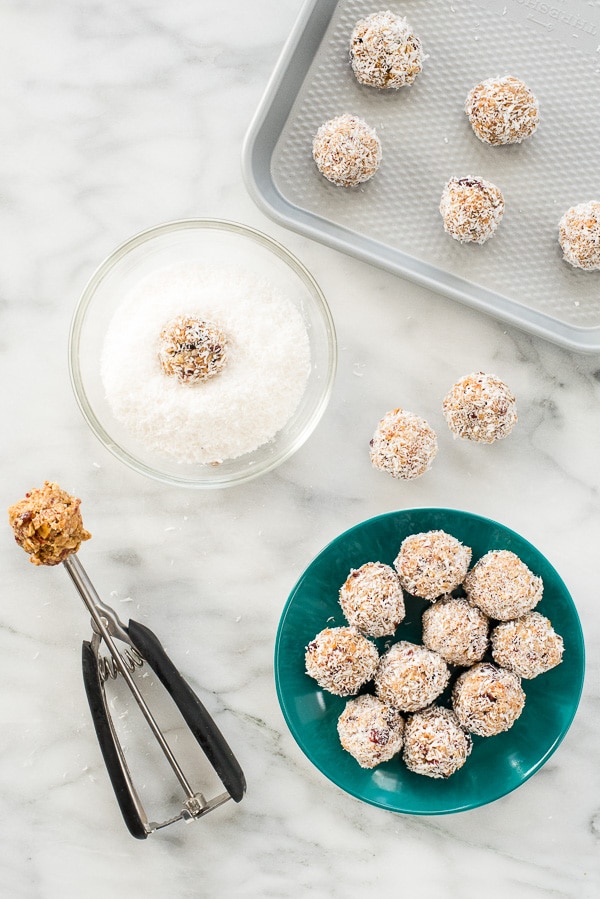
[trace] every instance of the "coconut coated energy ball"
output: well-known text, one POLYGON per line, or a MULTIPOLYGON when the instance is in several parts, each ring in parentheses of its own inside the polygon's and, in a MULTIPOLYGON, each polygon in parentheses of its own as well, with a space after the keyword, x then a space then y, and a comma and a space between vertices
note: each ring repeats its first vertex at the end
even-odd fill
POLYGON ((459 676, 454 685, 452 695, 453 708, 461 726, 471 732, 484 737, 496 735, 511 728, 522 712, 525 704, 525 695, 518 676, 502 668, 482 661, 459 676))
POLYGON ((600 202, 590 201, 572 207, 565 212, 559 223, 559 242, 563 252, 565 260, 575 267, 590 271, 600 269, 600 202))
POLYGON ((389 11, 372 14, 356 23, 351 36, 350 45, 350 60, 353 72, 360 83, 380 89, 398 88, 412 84, 416 77, 422 70, 423 55, 420 41, 405 18, 397 16, 389 11))
POLYGON ((379 562, 369 562, 351 571, 347 579, 340 589, 339 600, 343 612, 349 624, 365 634, 375 637, 380 637, 393 634, 405 615, 403 592, 396 572, 389 566, 379 562))
POLYGON ((370 769, 390 759, 403 748, 404 719, 398 710, 382 702, 373 695, 366 694, 348 701, 338 720, 337 729, 342 747, 355 758, 361 767, 370 769))
POLYGON ((480 177, 467 176, 462 178, 453 177, 447 182, 441 197, 439 209, 442 216, 445 231, 459 242, 483 244, 493 235, 501 220, 504 212, 504 199, 500 190, 492 183, 480 177))
POLYGON ((325 178, 338 186, 351 187, 368 181, 376 172, 380 164, 382 156, 381 144, 375 130, 355 115, 344 114, 325 123, 318 129, 313 142, 313 157, 318 169, 325 178))
POLYGON ((437 601, 422 614, 422 638, 425 646, 441 655, 447 663, 459 666, 469 666, 482 660, 487 650, 489 625, 488 620, 481 610, 473 606, 464 598, 446 597, 437 601))
POLYGON ((227 338, 224 332, 216 325, 191 316, 177 316, 166 324, 162 329, 159 336, 158 357, 161 368, 166 375, 173 376, 182 384, 193 384, 213 378, 223 370, 227 361, 227 338))
POLYGON ((306 671, 309 676, 315 679, 322 689, 339 696, 355 695, 365 683, 372 679, 378 665, 379 655, 375 645, 355 629, 348 626, 322 629, 307 646, 305 656, 306 671))
POLYGON ((381 657, 375 677, 375 688, 377 696, 384 702, 402 711, 415 711, 430 705, 442 692, 448 683, 450 672, 444 660, 437 654, 421 646, 405 641, 399 641, 391 646, 381 657))
POLYGON ((440 529, 408 536, 402 543, 394 564, 403 588, 411 594, 433 602, 439 597, 450 592, 460 585, 465 577, 471 560, 472 550, 453 536, 440 529))
POLYGON ((484 142, 493 145, 502 145, 519 143, 533 134, 539 124, 539 105, 534 95, 524 82, 513 76, 486 79, 470 91, 466 99, 465 110, 476 136, 484 142))
POLYGON ((77 552, 82 542, 90 539, 91 535, 83 526, 80 508, 81 500, 70 495, 54 482, 45 481, 43 487, 30 490, 22 500, 8 508, 9 523, 13 529, 16 542, 28 553, 33 564, 53 566, 62 562, 71 554, 77 552))
POLYGON ((420 477, 430 468, 438 450, 437 435, 423 418, 400 408, 388 412, 380 421, 370 442, 370 456, 372 465, 398 479, 408 480, 420 477))
POLYGON ((444 707, 430 706, 422 711, 416 712, 408 718, 405 728, 403 759, 408 768, 415 773, 434 778, 447 778, 463 766, 472 749, 472 738, 460 725, 454 712, 444 707))
POLYGON ((562 637, 555 632, 549 619, 534 611, 513 620, 503 622, 495 627, 491 636, 493 658, 498 664, 524 679, 531 679, 550 670, 562 662, 564 647, 562 637))
POLYGON ((534 574, 516 554, 507 550, 495 550, 487 553, 477 562, 465 578, 463 586, 469 601, 491 618, 504 621, 519 617, 532 610, 541 600, 543 589, 542 579, 534 574))
POLYGON ((454 436, 476 442, 489 444, 506 437, 510 434, 518 420, 515 397, 506 384, 494 375, 489 375, 482 372, 476 372, 465 376, 455 383, 443 401, 442 410, 446 421, 454 436))

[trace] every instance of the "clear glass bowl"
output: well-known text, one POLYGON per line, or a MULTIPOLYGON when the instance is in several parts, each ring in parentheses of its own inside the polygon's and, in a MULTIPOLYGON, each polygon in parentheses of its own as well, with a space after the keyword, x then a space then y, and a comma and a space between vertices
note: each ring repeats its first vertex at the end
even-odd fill
POLYGON ((322 292, 309 271, 279 243, 256 230, 236 223, 213 219, 188 219, 159 225, 140 233, 119 246, 96 270, 84 290, 74 313, 69 336, 69 370, 76 398, 85 419, 96 436, 113 455, 138 472, 169 484, 198 488, 217 488, 242 483, 270 471, 288 459, 308 439, 324 412, 332 391, 337 359, 335 331, 331 314, 322 292), (180 463, 147 448, 117 421, 105 397, 100 371, 102 349, 107 329, 117 307, 140 280, 155 270, 180 262, 228 266, 233 262, 240 269, 265 278, 294 304, 303 317, 310 344, 311 368, 304 394, 292 417, 273 439, 251 452, 217 465, 180 463))

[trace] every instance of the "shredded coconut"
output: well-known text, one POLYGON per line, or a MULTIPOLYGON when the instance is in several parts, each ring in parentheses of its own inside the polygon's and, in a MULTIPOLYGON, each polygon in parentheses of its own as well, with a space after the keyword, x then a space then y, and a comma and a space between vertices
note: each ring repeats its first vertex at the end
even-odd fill
POLYGON ((107 330, 101 361, 101 375, 107 400, 117 420, 151 450, 183 463, 216 463, 248 453, 271 440, 293 415, 305 390, 310 368, 310 349, 306 328, 299 310, 266 279, 245 271, 183 262, 153 272, 137 284, 116 311, 107 330), (158 359, 160 334, 167 320, 181 315, 211 322, 227 335, 227 364, 217 377, 185 385, 164 373, 158 359))

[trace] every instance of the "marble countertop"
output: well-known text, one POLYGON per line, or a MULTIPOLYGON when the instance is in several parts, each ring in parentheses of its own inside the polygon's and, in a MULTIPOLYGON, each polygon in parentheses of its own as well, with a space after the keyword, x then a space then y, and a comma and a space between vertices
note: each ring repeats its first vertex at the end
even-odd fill
POLYGON ((266 218, 249 197, 241 175, 240 157, 243 138, 302 0, 233 0, 227 5, 158 0, 5 2, 0 9, 1 62, 0 279, 2 399, 1 498, 4 508, 48 477, 82 498, 85 523, 94 535, 80 555, 97 587, 121 613, 151 625, 225 731, 246 773, 249 791, 240 806, 230 802, 193 826, 178 824, 136 843, 124 828, 99 752, 81 681, 80 644, 89 637, 89 621, 62 568, 36 570, 15 546, 7 526, 0 545, 4 594, 0 609, 0 773, 2 894, 13 899, 122 895, 141 897, 348 897, 413 892, 424 899, 516 896, 591 899, 600 894, 599 638, 596 557, 600 543, 600 359, 575 355, 285 230, 266 218), (282 607, 297 577, 318 551, 339 532, 377 513, 415 506, 448 506, 488 515, 524 535, 550 559, 569 587, 582 620, 588 655, 583 701, 566 739, 541 771, 510 795, 478 810, 445 817, 403 817, 361 804, 324 779, 298 749, 280 713, 273 680, 273 642, 282 607), (341 357, 329 410, 308 443, 280 469, 244 487, 205 493, 167 487, 126 469, 99 444, 82 419, 70 386, 66 357, 69 325, 78 296, 94 268, 121 241, 152 224, 192 216, 228 218, 251 225, 279 239, 309 267, 325 292, 336 322, 341 357), (508 382, 519 400, 520 422, 509 439, 487 448, 447 439, 430 473, 414 482, 396 482, 371 468, 365 446, 381 413, 397 405, 417 410, 441 430, 439 400, 460 375, 479 369, 494 372, 508 382))

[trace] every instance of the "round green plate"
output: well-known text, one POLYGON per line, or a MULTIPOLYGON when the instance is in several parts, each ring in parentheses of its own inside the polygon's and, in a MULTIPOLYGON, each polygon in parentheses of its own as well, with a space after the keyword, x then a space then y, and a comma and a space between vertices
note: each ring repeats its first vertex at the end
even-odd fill
MULTIPOLYGON (((576 608, 563 581, 547 559, 520 535, 493 521, 463 511, 424 508, 394 512, 372 518, 343 533, 325 548, 308 567, 291 592, 280 621, 275 646, 275 678, 279 701, 290 731, 306 756, 329 780, 354 797, 381 808, 407 814, 436 815, 462 811, 487 804, 509 793, 538 771, 560 744, 574 718, 583 686, 585 659, 583 636, 576 608), (407 535, 441 528, 473 549, 473 563, 491 549, 508 549, 516 553, 544 583, 544 595, 536 610, 550 618, 556 631, 564 638, 565 650, 562 664, 533 680, 522 682, 527 696, 524 711, 510 731, 491 738, 475 737, 472 753, 462 769, 445 781, 412 774, 398 757, 371 770, 363 769, 340 745, 335 724, 347 700, 323 691, 304 671, 305 646, 322 628, 346 624, 338 602, 338 591, 350 571, 371 560, 392 564, 402 541, 407 535)), ((406 597, 407 616, 388 643, 401 638, 421 643, 421 614, 427 603, 411 596, 406 597)), ((375 641, 382 651, 386 638, 375 641)))

